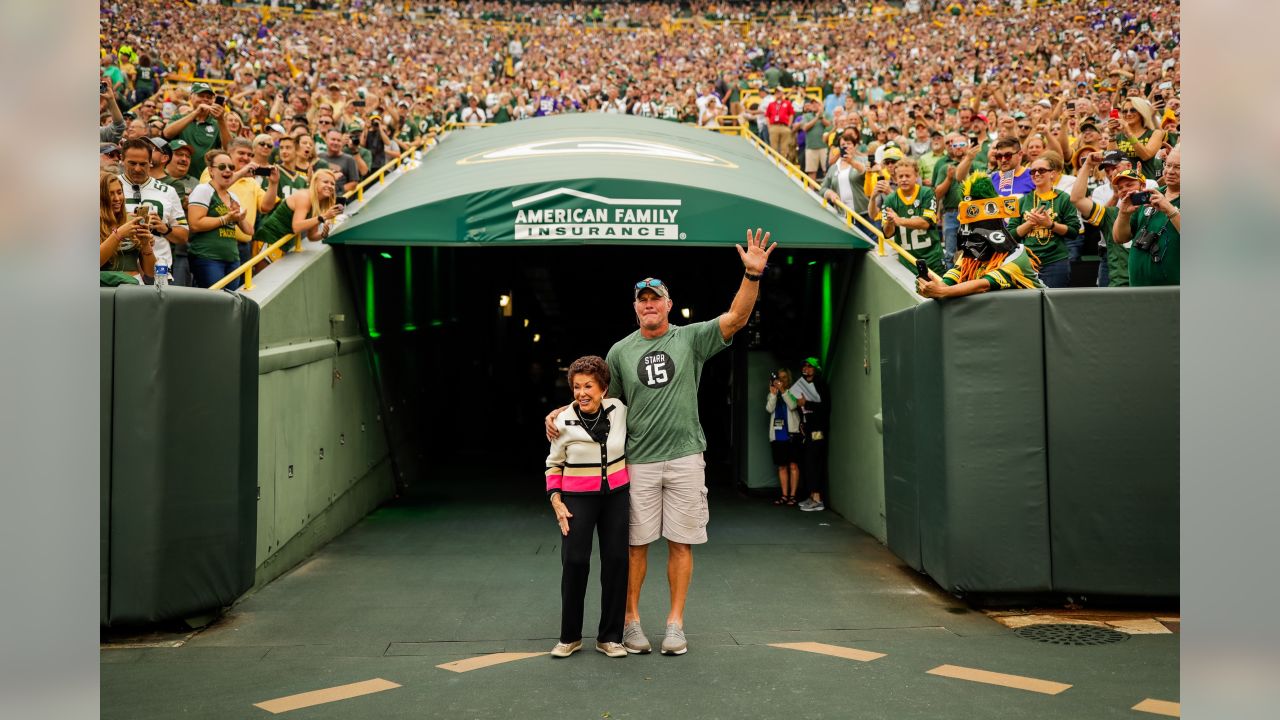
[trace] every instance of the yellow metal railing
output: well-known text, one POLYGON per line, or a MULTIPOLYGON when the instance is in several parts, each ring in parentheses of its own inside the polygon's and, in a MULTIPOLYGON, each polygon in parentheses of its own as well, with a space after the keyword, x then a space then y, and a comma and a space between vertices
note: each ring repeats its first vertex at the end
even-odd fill
MULTIPOLYGON (((861 226, 877 240, 877 255, 886 256, 886 244, 911 265, 915 265, 916 257, 896 242, 892 237, 884 235, 882 231, 867 219, 838 200, 832 200, 823 196, 820 184, 761 139, 745 125, 740 125, 739 134, 753 143, 791 177, 801 182, 805 188, 815 194, 824 207, 834 207, 842 214, 844 223, 852 230, 856 223, 861 226)), ((937 280, 942 279, 930 269, 930 276, 937 280)))
MULTIPOLYGON (((418 149, 425 148, 424 153, 434 147, 434 133, 408 146, 398 158, 389 162, 360 182, 356 187, 341 196, 345 200, 355 199, 362 202, 364 198, 364 189, 376 182, 380 184, 385 182, 386 174, 400 167, 409 160, 418 149)), ((289 233, 269 246, 265 247, 250 259, 222 279, 210 286, 209 290, 221 290, 237 278, 243 276, 245 281, 241 289, 252 289, 253 267, 274 252, 282 248, 291 241, 295 243, 295 249, 302 249, 302 238, 289 233)))

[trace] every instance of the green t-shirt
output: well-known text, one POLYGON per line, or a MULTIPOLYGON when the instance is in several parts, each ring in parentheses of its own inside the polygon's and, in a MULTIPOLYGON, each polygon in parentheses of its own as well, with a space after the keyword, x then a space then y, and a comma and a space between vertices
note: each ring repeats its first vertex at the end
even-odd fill
POLYGON ((920 172, 922 178, 929 178, 932 187, 937 187, 933 180, 934 176, 934 170, 939 162, 946 156, 938 154, 931 151, 921 156, 918 161, 920 172))
MULTIPOLYGON (((918 258, 924 259, 931 270, 940 275, 945 271, 944 255, 945 251, 938 228, 938 221, 936 201, 933 191, 929 188, 917 184, 917 191, 913 197, 903 197, 901 188, 886 197, 882 204, 882 208, 891 209, 902 218, 923 218, 930 224, 927 229, 910 229, 899 225, 896 229, 896 240, 899 245, 918 258)), ((904 265, 914 272, 916 268, 901 257, 904 265)))
POLYGON ((1080 220, 1075 208, 1066 193, 1055 189, 1051 199, 1042 198, 1034 191, 1021 196, 1019 203, 1019 216, 1008 220, 1007 228, 1012 237, 1019 238, 1016 228, 1023 223, 1025 214, 1036 207, 1047 208, 1051 218, 1066 225, 1069 231, 1063 236, 1055 235, 1050 228, 1033 228, 1026 236, 1021 238, 1021 242, 1035 253, 1042 267, 1068 257, 1067 239, 1076 235, 1080 229, 1080 220))
MULTIPOLYGON (((817 120, 811 129, 806 131, 805 144, 805 150, 827 149, 827 145, 823 136, 827 132, 832 128, 831 124, 826 121, 826 117, 820 113, 817 113, 817 120)), ((815 113, 805 113, 803 117, 803 122, 806 123, 814 117, 815 113)))
MULTIPOLYGON (((1180 285, 1180 233, 1165 214, 1148 205, 1131 216, 1130 221, 1131 237, 1136 240, 1144 230, 1159 237, 1150 250, 1141 250, 1135 242, 1129 253, 1129 280, 1132 287, 1180 285), (1154 261, 1155 256, 1159 258, 1159 262, 1154 261)), ((1170 202, 1180 209, 1180 196, 1170 202)), ((1159 187, 1161 194, 1167 193, 1167 187, 1159 187)))
POLYGON ((200 177, 206 168, 205 155, 208 151, 221 145, 220 129, 216 119, 209 117, 203 122, 193 119, 181 132, 178 137, 192 147, 193 152, 188 172, 191 176, 200 177))
POLYGON ((1113 226, 1119 211, 1115 206, 1107 207, 1094 202, 1091 211, 1083 219, 1085 225, 1098 228, 1105 244, 1105 259, 1107 266, 1109 287, 1122 287, 1129 286, 1129 249, 1124 245, 1113 242, 1113 226))
MULTIPOLYGON (((236 225, 220 226, 206 232, 192 232, 189 241, 188 254, 194 257, 225 261, 239 261, 236 225)), ((197 186, 192 192, 189 198, 189 206, 201 205, 206 207, 208 217, 222 217, 229 213, 229 209, 211 185, 205 183, 197 186)))
POLYGON ((699 419, 697 394, 703 365, 711 357, 732 343, 722 338, 718 318, 683 326, 671 325, 666 333, 657 338, 647 339, 637 330, 613 345, 608 352, 607 359, 612 378, 608 394, 623 401, 628 407, 627 438, 627 458, 630 463, 646 463, 672 460, 702 452, 706 449, 706 441, 699 419))
MULTIPOLYGON (((963 183, 962 179, 958 177, 953 179, 949 188, 941 199, 941 208, 944 212, 958 209, 959 204, 963 198, 961 187, 963 183)), ((947 167, 956 165, 948 156, 939 159, 933 167, 932 180, 932 188, 937 189, 946 178, 947 167)))
MULTIPOLYGON (((1141 160, 1137 154, 1134 142, 1127 135, 1121 134, 1115 137, 1115 143, 1118 150, 1126 155, 1133 166, 1140 169, 1144 176, 1153 180, 1159 178, 1163 170, 1163 161, 1154 156, 1147 160, 1141 160)), ((1138 142, 1144 145, 1148 142, 1153 134, 1153 130, 1146 130, 1138 138, 1138 142)))

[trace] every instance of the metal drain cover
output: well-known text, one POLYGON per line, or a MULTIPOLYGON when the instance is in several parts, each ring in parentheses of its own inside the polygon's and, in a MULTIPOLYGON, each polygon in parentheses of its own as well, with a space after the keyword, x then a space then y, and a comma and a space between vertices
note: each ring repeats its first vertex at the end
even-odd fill
POLYGON ((1130 635, 1109 628, 1084 624, 1036 624, 1020 628, 1014 631, 1020 637, 1050 644, 1076 646, 1092 646, 1116 643, 1129 639, 1130 635))

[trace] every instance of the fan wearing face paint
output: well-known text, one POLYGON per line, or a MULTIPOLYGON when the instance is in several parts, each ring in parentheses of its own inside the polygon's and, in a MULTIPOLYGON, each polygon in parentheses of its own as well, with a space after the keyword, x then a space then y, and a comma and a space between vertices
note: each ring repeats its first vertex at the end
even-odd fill
POLYGON ((979 172, 971 174, 963 186, 964 200, 959 204, 958 215, 960 223, 956 264, 938 280, 917 279, 917 292, 924 297, 933 298, 960 297, 994 290, 1044 287, 1038 276, 1039 261, 1035 254, 1007 232, 1006 220, 1018 216, 1017 198, 999 196, 988 175, 979 172))

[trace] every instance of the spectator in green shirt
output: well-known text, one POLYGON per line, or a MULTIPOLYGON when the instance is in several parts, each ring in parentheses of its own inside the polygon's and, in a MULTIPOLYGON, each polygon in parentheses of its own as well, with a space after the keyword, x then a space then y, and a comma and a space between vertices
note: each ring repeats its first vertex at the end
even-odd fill
POLYGON ((227 126, 221 120, 225 112, 225 105, 216 104, 214 92, 207 83, 197 82, 191 86, 192 104, 194 108, 191 112, 172 121, 165 127, 163 137, 167 140, 179 138, 185 141, 193 150, 191 174, 199 177, 205 169, 205 157, 208 151, 216 147, 228 148, 231 138, 227 126))
POLYGON ((1122 244, 1133 241, 1129 256, 1129 280, 1132 287, 1172 285, 1180 285, 1180 145, 1168 154, 1163 164, 1165 186, 1149 191, 1146 203, 1134 203, 1133 194, 1141 189, 1137 187, 1120 194, 1119 211, 1113 226, 1113 241, 1122 244))

